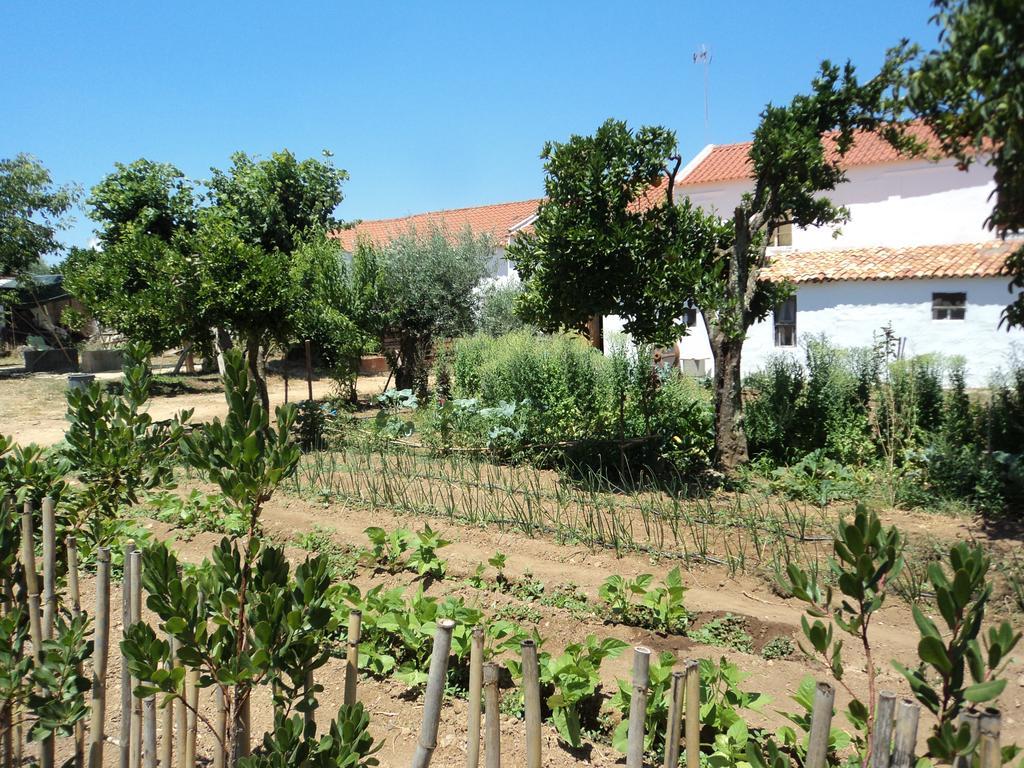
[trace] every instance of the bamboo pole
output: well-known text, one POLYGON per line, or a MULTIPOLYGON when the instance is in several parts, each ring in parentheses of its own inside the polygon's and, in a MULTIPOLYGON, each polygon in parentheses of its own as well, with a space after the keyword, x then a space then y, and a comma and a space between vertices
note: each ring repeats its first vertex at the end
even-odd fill
POLYGON ((43 638, 48 639, 52 638, 56 605, 56 544, 55 521, 55 501, 50 497, 45 497, 42 503, 42 537, 43 559, 43 638))
POLYGON ((871 750, 871 768, 889 768, 891 756, 891 747, 896 699, 895 693, 882 691, 879 695, 875 716, 871 750))
POLYGON ((685 672, 675 671, 672 674, 670 705, 666 727, 664 768, 677 768, 680 751, 680 734, 685 684, 685 672))
POLYGON ((643 761, 645 732, 651 650, 644 646, 635 646, 633 660, 632 685, 628 722, 626 761, 627 768, 642 768, 643 761))
POLYGON ((358 652, 361 635, 361 611, 353 609, 349 614, 344 690, 344 705, 353 706, 357 700, 358 670, 358 652))
POLYGON ((1001 717, 999 710, 988 708, 981 713, 979 727, 979 756, 980 768, 1000 768, 1002 764, 1002 757, 1000 745, 1001 717))
MULTIPOLYGON (((178 768, 185 768, 186 763, 187 721, 187 711, 184 701, 176 699, 172 702, 175 734, 172 757, 176 755, 178 768)), ((172 667, 180 667, 181 663, 177 656, 178 641, 174 640, 172 644, 172 667)), ((186 673, 182 695, 187 701, 188 691, 187 683, 188 673, 186 673)), ((166 768, 170 768, 169 762, 166 768)))
MULTIPOLYGON (((186 718, 186 733, 183 768, 195 768, 196 758, 197 728, 197 717, 199 692, 198 683, 199 674, 198 670, 190 668, 186 673, 185 682, 185 700, 188 704, 186 718)), ((200 617, 205 616, 205 594, 200 590, 197 595, 197 607, 200 617)))
POLYGON ((540 693, 538 651, 535 643, 531 638, 523 641, 521 647, 522 661, 523 691, 525 707, 526 749, 527 768, 541 768, 541 698, 540 693))
POLYGON ((110 548, 101 546, 97 551, 96 606, 94 641, 89 760, 89 768, 103 768, 104 735, 106 698, 106 679, 109 648, 110 606, 110 548))
POLYGON ((484 630, 483 626, 477 626, 472 630, 470 653, 469 685, 468 696, 467 749, 467 768, 479 768, 481 718, 484 630))
MULTIPOLYGON (((173 753, 174 731, 174 717, 173 700, 166 697, 161 709, 161 722, 162 738, 160 743, 159 760, 161 768, 171 768, 173 753)), ((173 670, 177 641, 168 631, 167 636, 170 652, 170 657, 166 665, 169 670, 173 670)))
POLYGON ((451 645, 451 640, 454 621, 450 619, 440 619, 437 624, 424 699, 424 710, 417 749, 412 762, 412 768, 428 768, 436 746, 437 735, 451 645))
MULTIPOLYGON (((12 701, 0 702, 0 737, 2 737, 2 747, 0 747, 0 762, 4 768, 13 768, 15 732, 13 728, 14 715, 12 701)), ((13 602, 12 573, 9 569, 3 576, 3 615, 11 613, 13 602)), ((15 509, 15 501, 13 496, 8 494, 0 502, 0 512, 5 518, 9 515, 13 516, 15 509)))
MULTIPOLYGON (((121 653, 121 712, 119 746, 119 768, 130 768, 131 737, 132 685, 126 657, 121 653)), ((122 594, 122 639, 126 638, 128 627, 132 624, 131 613, 132 554, 135 550, 135 542, 127 542, 124 553, 121 590, 122 594)))
POLYGON ((958 726, 967 725, 970 735, 970 744, 972 748, 968 754, 959 755, 954 759, 953 764, 954 768, 972 768, 973 760, 973 756, 976 752, 979 745, 980 727, 980 721, 981 713, 973 710, 962 710, 958 717, 958 726))
POLYGON ((214 768, 224 768, 227 749, 227 711, 226 698, 223 686, 217 684, 215 688, 215 718, 216 740, 213 764, 214 768))
MULTIPOLYGON (((68 537, 66 542, 68 589, 71 605, 72 616, 77 619, 81 613, 78 553, 77 540, 72 532, 68 537)), ((85 735, 84 720, 80 720, 75 724, 74 733, 74 762, 75 768, 83 768, 85 751, 84 744, 85 735)), ((80 664, 76 670, 81 674, 82 669, 80 664)))
POLYGON ((686 688, 685 699, 685 726, 686 748, 686 763, 689 768, 699 768, 700 744, 700 705, 701 687, 699 662, 695 660, 689 660, 684 667, 686 688))
POLYGON ((807 755, 805 761, 805 768, 826 768, 826 763, 834 701, 835 690, 829 683, 819 682, 816 687, 813 703, 807 755))
MULTIPOLYGON (((130 718, 131 722, 129 764, 130 768, 137 768, 141 765, 142 749, 142 700, 132 693, 131 702, 130 718)), ((141 552, 137 549, 130 552, 131 568, 131 581, 129 586, 130 604, 130 626, 141 621, 141 552)), ((140 684, 139 678, 131 677, 131 692, 140 684)))
MULTIPOLYGON (((30 630, 33 646, 33 653, 37 664, 42 664, 43 624, 39 590, 40 588, 38 574, 36 570, 33 517, 33 507, 31 501, 26 501, 23 508, 22 521, 22 553, 29 607, 30 630)), ((52 768, 53 762, 52 740, 47 739, 40 742, 39 750, 40 764, 42 768, 52 768)))
POLYGON ((157 729, 156 702, 154 696, 147 696, 143 702, 143 762, 144 768, 156 768, 157 762, 157 729))
POLYGON ((485 768, 500 768, 501 763, 500 752, 500 722, 498 684, 498 665, 492 662, 484 664, 482 672, 482 682, 484 694, 485 712, 485 768))
POLYGON ((892 768, 908 768, 915 763, 914 755, 916 743, 920 707, 914 702, 908 699, 903 699, 897 703, 893 752, 891 763, 892 768))

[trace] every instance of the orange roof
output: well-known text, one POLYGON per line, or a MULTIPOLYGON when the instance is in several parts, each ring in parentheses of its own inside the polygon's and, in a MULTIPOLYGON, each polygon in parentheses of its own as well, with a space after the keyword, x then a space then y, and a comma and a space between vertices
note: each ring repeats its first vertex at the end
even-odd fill
POLYGON ((855 280, 885 280, 958 277, 994 277, 1007 274, 1005 260, 1012 252, 1024 245, 1021 241, 998 241, 989 242, 905 247, 895 248, 877 247, 815 251, 777 251, 770 256, 770 263, 761 273, 764 279, 777 282, 787 281, 797 283, 855 280))
MULTIPOLYGON (((688 186, 724 181, 739 181, 751 178, 751 164, 749 158, 752 142, 739 143, 713 146, 710 151, 679 183, 688 186)), ((895 162, 908 159, 902 156, 887 142, 875 133, 863 132, 857 134, 854 143, 842 160, 843 168, 895 162)), ((929 151, 937 151, 940 146, 933 132, 924 125, 916 124, 908 127, 907 132, 915 138, 925 143, 929 151)), ((834 142, 830 134, 824 139, 829 150, 834 152, 834 142)))
POLYGON ((541 199, 429 212, 396 218, 358 222, 354 227, 337 230, 331 234, 338 239, 346 251, 353 251, 358 240, 365 239, 377 244, 381 244, 412 229, 422 232, 428 231, 434 227, 440 227, 453 234, 459 234, 468 227, 477 235, 490 234, 495 238, 496 245, 504 243, 513 228, 536 214, 541 199))

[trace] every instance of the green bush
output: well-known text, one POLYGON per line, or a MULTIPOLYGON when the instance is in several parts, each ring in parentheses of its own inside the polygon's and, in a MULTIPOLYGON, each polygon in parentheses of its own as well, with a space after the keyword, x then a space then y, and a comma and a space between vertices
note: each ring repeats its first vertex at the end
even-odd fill
POLYGON ((517 280, 512 281, 494 280, 485 285, 478 290, 477 327, 483 333, 494 336, 498 336, 523 329, 525 324, 515 313, 515 303, 523 291, 521 283, 517 280))

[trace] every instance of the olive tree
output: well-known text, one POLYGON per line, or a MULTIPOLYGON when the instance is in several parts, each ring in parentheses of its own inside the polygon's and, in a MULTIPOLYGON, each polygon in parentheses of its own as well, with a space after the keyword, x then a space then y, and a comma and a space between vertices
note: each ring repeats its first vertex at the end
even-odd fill
POLYGON ((527 287, 520 307, 527 319, 546 328, 579 327, 593 314, 617 314, 624 318, 625 330, 641 343, 664 342, 686 329, 680 318, 687 300, 695 301, 707 323, 714 362, 716 462, 728 473, 748 458, 742 415, 741 349, 748 329, 769 312, 782 294, 760 277, 774 232, 785 223, 803 227, 838 225, 849 215, 825 195, 844 181, 843 159, 860 132, 879 132, 898 147, 910 146, 898 124, 899 96, 894 92, 904 60, 895 55, 877 76, 862 84, 849 62, 843 68, 824 61, 808 93, 795 96, 787 106, 768 105, 761 114, 750 152, 751 186, 733 211, 724 216, 702 212, 685 200, 677 205, 672 193, 679 164, 674 133, 658 126, 630 131, 624 123, 609 120, 591 137, 572 136, 567 143, 549 143, 544 147, 546 197, 532 231, 515 241, 508 251, 527 287))
POLYGON ((439 227, 423 232, 411 229, 381 246, 362 240, 357 246, 352 265, 355 306, 360 325, 375 334, 382 343, 389 338, 397 339, 397 352, 386 352, 398 389, 417 388, 425 391, 427 370, 426 363, 436 339, 455 336, 473 330, 475 302, 474 291, 485 276, 493 247, 491 238, 485 235, 477 236, 467 229, 456 235, 439 227))

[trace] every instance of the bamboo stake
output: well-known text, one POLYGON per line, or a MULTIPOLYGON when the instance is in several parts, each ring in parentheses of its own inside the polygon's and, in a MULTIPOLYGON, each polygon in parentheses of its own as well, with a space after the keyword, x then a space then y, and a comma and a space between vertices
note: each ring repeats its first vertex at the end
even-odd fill
POLYGON ((156 768, 157 760, 157 728, 156 705, 155 696, 147 696, 143 702, 143 762, 144 768, 156 768))
POLYGON ((628 723, 626 762, 627 768, 642 768, 643 761, 646 712, 648 695, 649 673, 651 650, 644 646, 636 646, 634 650, 631 694, 628 723))
POLYGON ((974 749, 969 754, 959 755, 955 758, 953 764, 955 768, 971 768, 973 761, 973 756, 976 752, 979 745, 980 727, 980 721, 981 713, 976 711, 968 710, 963 710, 958 717, 958 726, 968 725, 971 745, 974 749))
MULTIPOLYGON (((72 616, 76 619, 81 615, 79 579, 78 550, 76 538, 73 533, 68 536, 66 543, 68 574, 68 588, 71 605, 72 616)), ((75 724, 74 733, 74 762, 75 768, 84 768, 84 741, 85 737, 84 720, 80 720, 75 724)), ((76 670, 81 674, 82 669, 80 664, 76 670)))
POLYGON ((833 687, 829 683, 819 682, 816 688, 812 711, 812 715, 807 754, 805 761, 805 768, 826 768, 826 762, 835 692, 833 687))
POLYGON ((898 704, 895 725, 893 755, 891 761, 892 768, 908 768, 915 763, 914 755, 916 743, 920 707, 914 702, 904 698, 898 704))
MULTIPOLYGON (((37 664, 42 664, 42 643, 44 639, 39 590, 39 579, 36 570, 33 522, 33 507, 31 501, 26 501, 23 508, 22 521, 22 553, 29 607, 30 629, 33 646, 33 653, 37 664)), ((39 754, 41 768, 52 768, 53 762, 52 740, 47 739, 40 742, 39 754), (50 742, 49 748, 46 742, 50 742)))
POLYGON ((535 642, 531 638, 522 642, 521 650, 522 656, 523 692, 525 706, 526 748, 527 768, 541 768, 541 699, 540 694, 538 654, 535 642))
POLYGON ((470 653, 469 685, 468 696, 467 750, 467 768, 479 768, 482 691, 483 648, 484 638, 484 627, 477 626, 472 630, 470 653))
POLYGON ((979 752, 980 768, 999 768, 1002 764, 1002 758, 1000 744, 1001 716, 998 710, 989 708, 981 712, 979 728, 979 752))
POLYGON ((107 666, 109 650, 110 604, 110 548, 101 546, 97 551, 96 600, 96 614, 94 634, 93 673, 89 755, 89 768, 102 768, 103 762, 107 666))
MULTIPOLYGON (((176 699, 172 703, 174 716, 175 736, 172 756, 177 755, 177 768, 185 768, 186 762, 187 722, 187 710, 183 701, 176 699)), ((178 643, 175 639, 172 644, 172 667, 180 667, 181 663, 177 656, 178 643)), ((182 695, 187 699, 189 691, 187 682, 188 674, 186 673, 184 686, 182 695)), ((170 768, 169 762, 166 768, 170 768)))
POLYGON ((56 605, 56 591, 55 587, 56 567, 55 503, 51 497, 45 497, 42 503, 42 537, 43 559, 43 638, 48 639, 52 638, 56 605))
POLYGON ((355 704, 357 700, 358 668, 358 651, 361 635, 361 610, 351 610, 349 614, 347 649, 345 672, 344 695, 343 701, 345 705, 351 706, 355 704))
MULTIPOLYGON (((119 746, 119 768, 130 768, 131 736, 132 684, 126 658, 122 651, 121 658, 121 712, 119 746)), ((135 550, 135 542, 127 542, 124 553, 121 590, 122 594, 122 640, 126 637, 128 628, 132 623, 131 612, 132 554, 135 550)))
MULTIPOLYGON (((159 761, 162 768, 171 768, 173 753, 174 729, 174 718, 173 699, 165 699, 161 709, 161 721, 162 739, 160 743, 159 761)), ((171 634, 167 633, 170 652, 170 657, 167 664, 168 670, 173 669, 177 642, 171 634)))
POLYGON ((412 762, 412 768, 427 768, 436 747, 438 727, 450 652, 452 631, 454 627, 454 621, 450 619, 440 619, 437 624, 424 699, 424 712, 417 749, 412 762))
MULTIPOLYGON (((190 668, 186 673, 185 684, 185 698, 188 705, 186 717, 186 725, 185 756, 183 768, 195 768, 196 755, 198 698, 199 694, 198 683, 199 674, 198 670, 190 668)), ((205 594, 200 590, 197 595, 197 606, 200 616, 205 616, 205 594)))
POLYGON ((677 768, 680 751, 680 733, 685 685, 685 672, 675 671, 672 674, 670 705, 666 727, 664 768, 677 768))
MULTIPOLYGON (((131 702, 130 718, 131 722, 129 764, 130 768, 140 768, 142 753, 142 700, 132 693, 131 702)), ((129 588, 130 602, 130 626, 141 621, 141 551, 134 550, 130 553, 131 567, 131 580, 129 588)), ((131 681, 132 692, 140 683, 139 679, 132 676, 131 681)))
POLYGON ((895 694, 885 691, 880 692, 875 716, 871 750, 871 768, 889 768, 891 756, 891 744, 894 721, 896 698, 895 694))
POLYGON ((216 740, 213 764, 214 768, 224 768, 227 748, 226 738, 227 726, 227 709, 224 688, 218 684, 215 688, 215 716, 216 740))
POLYGON ((695 660, 689 660, 684 667, 686 687, 685 708, 686 765, 690 768, 699 768, 700 744, 700 698, 701 692, 699 662, 695 660))
POLYGON ((483 665, 482 676, 486 717, 485 724, 485 768, 500 768, 501 763, 500 752, 500 721, 498 687, 498 665, 492 662, 483 665))

